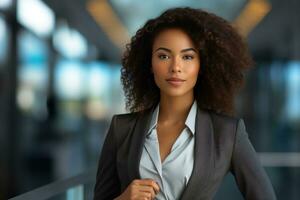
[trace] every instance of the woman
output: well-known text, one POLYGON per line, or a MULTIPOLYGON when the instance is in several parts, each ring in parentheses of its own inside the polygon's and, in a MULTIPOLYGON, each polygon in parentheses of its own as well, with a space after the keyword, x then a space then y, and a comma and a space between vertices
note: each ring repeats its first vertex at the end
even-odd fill
POLYGON ((248 138, 243 119, 234 117, 234 97, 237 91, 243 84, 244 80, 243 71, 253 65, 252 60, 248 53, 246 44, 229 23, 223 19, 215 15, 199 9, 185 8, 176 8, 165 11, 161 16, 150 20, 141 28, 137 32, 127 47, 122 61, 121 78, 126 98, 126 106, 132 113, 114 115, 100 157, 94 194, 94 200, 115 199, 119 200, 140 199, 163 199, 176 200, 212 199, 226 174, 230 172, 234 175, 237 184, 245 199, 264 199, 271 200, 276 199, 272 186, 263 168, 260 164, 255 151, 248 138))

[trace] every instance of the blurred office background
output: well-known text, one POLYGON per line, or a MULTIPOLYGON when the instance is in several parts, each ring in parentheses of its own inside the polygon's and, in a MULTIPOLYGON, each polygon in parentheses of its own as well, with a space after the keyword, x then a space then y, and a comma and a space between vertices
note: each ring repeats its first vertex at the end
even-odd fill
MULTIPOLYGON (((181 6, 200 8, 213 12, 232 22, 247 39, 252 54, 257 64, 248 74, 246 84, 237 98, 237 113, 244 118, 250 139, 257 151, 275 189, 278 199, 288 199, 295 200, 300 198, 300 15, 300 0, 294 0, 184 0, 154 0, 150 1, 122 0, 0 0, 0 199, 8 199, 56 181, 67 179, 92 169, 96 166, 109 123, 113 114, 126 112, 123 93, 120 82, 120 60, 124 46, 139 27, 148 19, 158 15, 167 8, 181 6)), ((242 199, 232 176, 227 175, 215 199, 242 199)), ((64 199, 66 195, 62 194, 55 199, 64 199)), ((90 192, 94 180, 90 180, 90 192)))

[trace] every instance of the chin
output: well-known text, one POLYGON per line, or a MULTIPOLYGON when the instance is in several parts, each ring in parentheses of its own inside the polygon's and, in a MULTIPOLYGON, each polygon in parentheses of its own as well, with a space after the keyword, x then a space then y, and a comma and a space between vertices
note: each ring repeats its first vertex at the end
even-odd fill
POLYGON ((166 89, 168 90, 164 90, 160 92, 167 96, 176 97, 178 97, 186 95, 186 94, 189 92, 181 89, 166 89))

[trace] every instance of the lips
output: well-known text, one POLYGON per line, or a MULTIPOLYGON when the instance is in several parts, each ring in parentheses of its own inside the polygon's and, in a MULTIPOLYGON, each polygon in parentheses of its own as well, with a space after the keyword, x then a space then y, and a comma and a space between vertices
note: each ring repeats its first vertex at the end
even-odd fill
POLYGON ((167 79, 167 81, 176 81, 181 82, 185 81, 185 80, 178 78, 174 78, 176 77, 167 79))
POLYGON ((171 78, 167 79, 167 82, 171 85, 175 87, 177 87, 181 86, 184 82, 185 80, 178 78, 171 78))

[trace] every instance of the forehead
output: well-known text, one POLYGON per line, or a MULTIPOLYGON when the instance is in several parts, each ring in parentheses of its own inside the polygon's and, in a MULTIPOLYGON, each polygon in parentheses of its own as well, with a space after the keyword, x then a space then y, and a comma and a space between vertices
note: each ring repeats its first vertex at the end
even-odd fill
POLYGON ((177 49, 190 48, 192 47, 195 48, 195 46, 192 40, 188 34, 182 30, 177 28, 169 28, 159 32, 154 39, 153 46, 153 48, 166 47, 173 49, 177 49))

